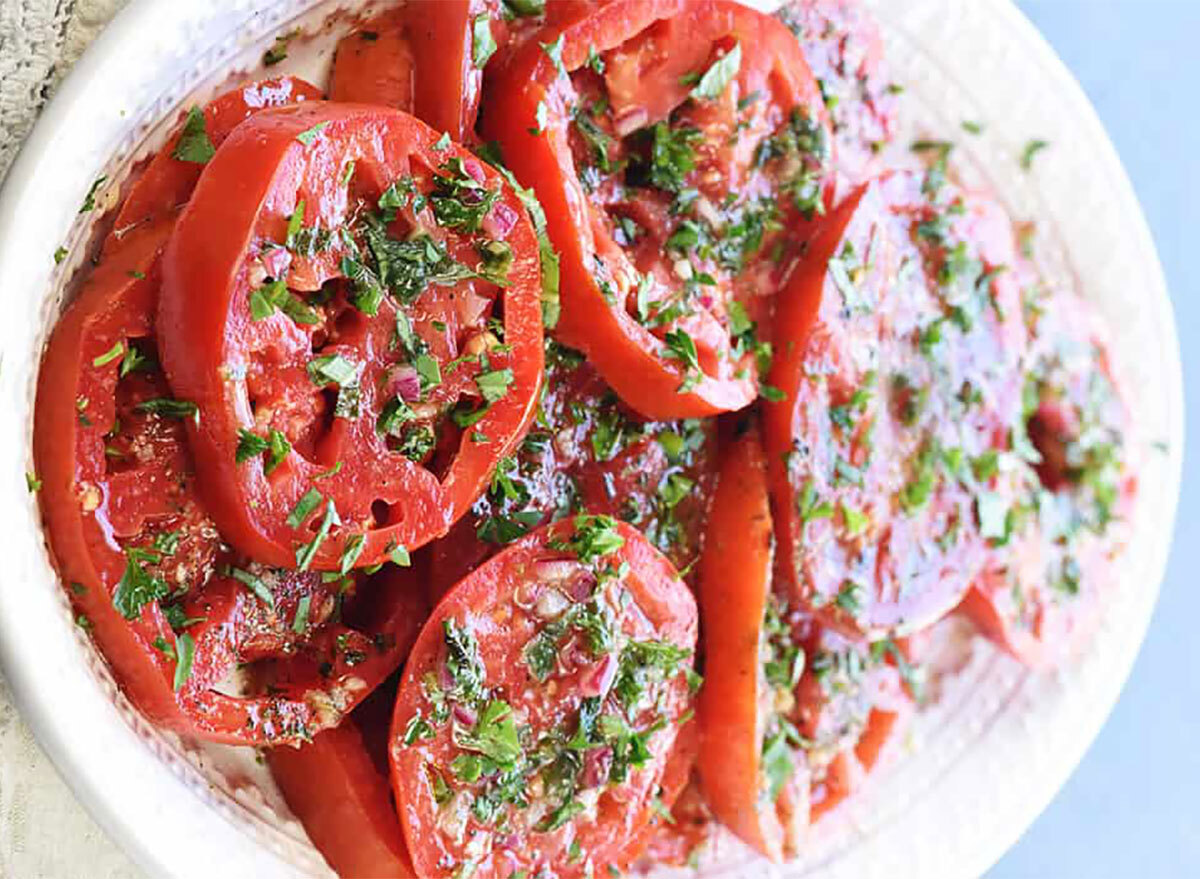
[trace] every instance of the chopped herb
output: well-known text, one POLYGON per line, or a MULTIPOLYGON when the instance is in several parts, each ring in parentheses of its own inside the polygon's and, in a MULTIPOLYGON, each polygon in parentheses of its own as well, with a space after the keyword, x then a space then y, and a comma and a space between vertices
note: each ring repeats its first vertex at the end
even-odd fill
POLYGON ((147 572, 142 562, 156 563, 161 560, 159 554, 146 550, 135 548, 126 548, 125 553, 127 562, 125 570, 118 583, 113 595, 113 607, 127 619, 134 620, 140 616, 145 605, 167 596, 169 588, 164 580, 147 572))
POLYGON ((192 107, 189 111, 179 139, 172 153, 172 157, 178 160, 198 164, 206 164, 215 154, 215 148, 206 131, 206 117, 200 108, 192 107))
POLYGON ((297 568, 301 571, 308 570, 320 546, 326 538, 334 523, 338 520, 337 513, 332 500, 327 502, 325 513, 316 533, 310 542, 299 547, 296 551, 297 568))
POLYGON ((85 196, 84 201, 79 211, 80 214, 92 211, 95 207, 95 198, 99 189, 107 179, 107 175, 100 175, 92 184, 85 196))
POLYGON ((173 684, 174 689, 177 693, 188 680, 191 674, 194 659, 195 645, 192 636, 186 633, 180 633, 175 636, 175 652, 177 661, 173 684))
POLYGON ((500 195, 499 190, 489 190, 466 171, 461 158, 452 156, 433 177, 435 187, 429 199, 437 222, 444 227, 457 229, 469 234, 476 233, 500 195))
POLYGON ((552 43, 548 44, 539 42, 539 45, 548 58, 549 57, 560 77, 566 78, 568 73, 563 63, 562 56, 566 34, 560 33, 556 40, 552 43))
POLYGON ((69 252, 66 247, 60 246, 54 251, 54 261, 56 265, 61 264, 68 254, 69 252))
POLYGON ((299 500, 286 519, 286 524, 292 528, 299 528, 319 505, 324 498, 321 492, 314 488, 310 488, 299 500))
POLYGON ((311 595, 304 595, 298 601, 295 614, 292 625, 293 632, 299 635, 304 633, 308 625, 311 602, 311 595))
POLYGON ((191 419, 198 424, 200 419, 200 415, 198 407, 194 402, 164 398, 153 398, 141 402, 134 407, 136 411, 155 414, 165 417, 180 419, 191 419))
POLYGON ((328 125, 328 121, 318 123, 310 128, 296 135, 295 139, 303 145, 308 146, 314 142, 328 125))
POLYGON ((1026 143, 1022 151, 1020 158, 1020 165, 1023 170, 1028 171, 1032 169, 1034 159, 1038 153, 1046 148, 1050 145, 1048 141, 1038 139, 1034 139, 1026 143))
POLYGON ((228 575, 245 586, 261 601, 273 611, 276 604, 274 595, 265 581, 251 572, 235 567, 229 567, 228 575))
POLYGON ((431 147, 434 151, 443 152, 449 149, 451 145, 451 139, 448 132, 444 132, 431 147))
POLYGON ((680 393, 686 393, 696 386, 703 377, 696 347, 692 338, 685 330, 678 329, 665 333, 664 341, 667 347, 664 356, 682 361, 685 368, 685 377, 683 382, 676 391, 680 393))
POLYGON ((594 45, 589 45, 587 57, 585 63, 592 70, 599 75, 603 75, 605 71, 605 63, 598 53, 594 45))
POLYGON ((498 48, 491 31, 489 16, 485 13, 476 16, 473 20, 472 27, 472 62, 476 68, 482 70, 498 48))
POLYGON ((514 17, 532 17, 544 14, 546 0, 502 0, 507 11, 511 13, 514 17))
POLYGON ((800 516, 802 525, 807 525, 808 522, 831 517, 835 509, 830 502, 821 500, 813 482, 810 478, 804 484, 797 496, 797 510, 800 516))
POLYGON ((399 567, 407 567, 411 566, 411 559, 408 549, 402 545, 397 545, 390 550, 389 555, 390 560, 399 567))
POLYGON ((340 573, 344 575, 350 573, 365 547, 365 536, 361 534, 355 534, 348 538, 343 549, 340 561, 339 569, 340 573))
POLYGON ((288 56, 287 48, 291 40, 299 34, 299 29, 293 29, 275 38, 273 45, 269 49, 265 51, 262 57, 263 64, 268 67, 273 66, 285 60, 288 56))
POLYGON ((267 451, 270 445, 269 441, 244 428, 238 428, 238 442, 235 454, 235 462, 240 464, 267 451))
POLYGON ((742 54, 740 43, 736 43, 731 50, 712 64, 699 80, 690 93, 691 97, 697 99, 716 99, 723 93, 737 74, 740 68, 742 54))
POLYGON ((30 494, 39 491, 43 484, 42 480, 37 477, 34 473, 27 471, 25 475, 27 490, 30 494))
POLYGON ((307 364, 307 371, 311 381, 318 386, 333 384, 343 387, 357 382, 358 373, 356 364, 339 354, 317 356, 307 364))
POLYGON ((980 122, 968 120, 965 120, 960 124, 964 131, 974 135, 980 135, 984 130, 985 126, 980 122))
POLYGON ((684 189, 687 175, 695 168, 696 156, 694 145, 703 138, 699 129, 692 127, 673 128, 665 122, 659 122, 644 131, 642 137, 649 140, 649 153, 647 159, 635 157, 629 168, 627 176, 634 185, 652 186, 667 192, 677 193, 684 189))
POLYGON ((609 516, 601 515, 582 515, 575 518, 574 522, 575 532, 568 542, 568 548, 574 552, 579 561, 586 563, 617 551, 624 545, 624 539, 618 530, 616 521, 609 516))
POLYGON ((475 383, 480 393, 489 404, 496 402, 505 396, 514 379, 514 372, 509 368, 480 373, 476 376, 475 383))

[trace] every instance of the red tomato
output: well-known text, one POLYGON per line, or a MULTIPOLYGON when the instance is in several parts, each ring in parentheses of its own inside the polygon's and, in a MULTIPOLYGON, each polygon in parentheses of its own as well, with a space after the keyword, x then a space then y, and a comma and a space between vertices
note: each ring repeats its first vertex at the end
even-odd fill
MULTIPOLYGON (((271 749, 266 755, 271 772, 290 808, 302 822, 311 840, 339 876, 375 879, 416 879, 395 810, 387 772, 387 743, 389 722, 396 691, 395 677, 374 691, 339 727, 326 730, 298 748, 284 747, 271 749)), ((411 608, 408 626, 396 635, 400 651, 406 655, 429 611, 411 576, 405 577, 406 599, 411 608)))
POLYGON ((607 865, 624 869, 646 842, 645 830, 659 802, 669 808, 686 775, 687 757, 676 758, 680 722, 693 703, 688 682, 697 626, 695 603, 669 562, 635 530, 605 517, 578 517, 528 535, 483 565, 445 596, 420 635, 405 673, 393 718, 392 779, 409 849, 419 875, 449 877, 467 871, 482 879, 545 869, 563 878, 598 874, 607 865))
POLYGON ((648 422, 628 410, 580 354, 548 340, 546 347, 546 379, 536 422, 515 454, 500 464, 487 492, 449 534, 433 545, 431 580, 443 592, 501 547, 554 518, 577 512, 610 515, 636 526, 682 571, 689 571, 698 558, 714 470, 715 424, 698 421, 648 422))
POLYGON ((318 734, 311 743, 298 749, 274 748, 267 757, 273 775, 291 809, 300 820, 313 843, 340 877, 371 879, 415 879, 393 805, 386 775, 380 773, 372 762, 359 727, 352 720, 318 734))
POLYGON ((1068 658, 1094 628, 1113 579, 1114 563, 1128 539, 1136 486, 1127 438, 1131 419, 1108 364, 1106 342, 1095 314, 1073 294, 1042 292, 1025 308, 1033 341, 1025 378, 1025 413, 1037 471, 1027 471, 1009 542, 1003 551, 998 551, 961 606, 981 630, 1018 659, 1034 667, 1050 667, 1068 658))
POLYGON ((764 431, 783 581, 797 600, 829 626, 875 638, 887 633, 914 631, 934 621, 956 605, 983 564, 988 543, 1003 537, 1005 510, 1016 490, 1007 463, 1010 428, 1020 422, 1020 367, 1027 340, 1021 321, 1020 285, 1004 269, 1014 263, 1011 226, 995 206, 944 183, 936 166, 925 175, 893 174, 858 190, 837 209, 798 265, 780 298, 775 323, 776 358, 769 380, 784 396, 764 406, 764 431))
POLYGON ((704 621, 705 681, 700 694, 701 751, 697 764, 702 789, 715 818, 761 854, 777 861, 796 855, 811 816, 813 820, 845 796, 874 763, 896 720, 911 705, 904 678, 917 682, 903 647, 888 640, 869 646, 848 641, 801 612, 789 611, 786 598, 773 589, 773 528, 768 499, 767 467, 756 428, 735 440, 724 453, 700 567, 700 603, 704 621))
MULTIPOLYGON (((263 570, 229 551, 196 496, 196 478, 182 427, 192 408, 171 399, 159 362, 152 324, 160 285, 160 256, 173 226, 174 215, 155 218, 154 211, 188 195, 161 156, 134 188, 149 217, 110 239, 100 262, 54 330, 42 364, 35 415, 35 458, 43 484, 40 499, 54 558, 84 625, 91 630, 131 701, 154 721, 183 733, 237 744, 294 741, 335 722, 399 662, 394 633, 410 624, 402 594, 385 583, 324 582, 316 575, 263 570), (351 629, 331 621, 343 601, 348 619, 359 605, 375 607, 370 619, 351 629), (244 695, 228 695, 228 680, 232 668, 250 663, 244 695)), ((222 111, 203 115, 232 125, 231 107, 263 89, 251 86, 216 100, 222 111)), ((214 124, 208 136, 223 137, 214 124)))
POLYGON ((134 183, 119 211, 112 232, 104 242, 104 254, 110 253, 133 228, 175 215, 190 197, 209 158, 236 126, 250 116, 265 108, 321 99, 322 93, 318 88, 298 78, 286 76, 250 83, 232 90, 218 97, 202 109, 193 107, 180 128, 154 157, 134 183))
POLYGON ((338 44, 331 76, 330 94, 331 100, 379 104, 410 112, 436 129, 447 132, 456 141, 472 140, 481 92, 484 67, 505 40, 508 31, 499 0, 429 0, 405 3, 369 20, 338 44))
POLYGON ((706 678, 700 694, 701 752, 697 765, 702 789, 715 817, 755 850, 777 862, 793 850, 808 820, 807 782, 802 772, 790 773, 773 786, 764 768, 764 734, 770 732, 776 685, 765 677, 763 662, 764 623, 770 602, 774 560, 772 522, 767 493, 766 465, 756 427, 737 439, 724 454, 708 526, 708 536, 700 566, 700 606, 706 622, 704 636, 706 678))
POLYGON ((884 170, 881 158, 884 148, 892 142, 898 126, 898 90, 890 80, 884 61, 883 42, 877 25, 871 15, 858 0, 797 0, 784 6, 778 15, 799 40, 806 60, 821 89, 829 114, 836 147, 837 171, 845 184, 858 185, 884 170))
POLYGON ((420 122, 400 112, 352 105, 309 104, 261 113, 237 129, 211 161, 164 257, 164 288, 158 316, 164 366, 176 397, 196 403, 201 417, 188 428, 207 504, 224 537, 246 554, 266 564, 325 570, 372 565, 442 535, 483 490, 497 461, 514 449, 533 413, 543 365, 538 245, 518 199, 492 170, 420 122))
POLYGON ((778 21, 726 0, 619 0, 562 17, 520 48, 489 83, 482 131, 500 143, 504 159, 523 183, 533 187, 546 210, 550 238, 561 254, 562 296, 557 338, 582 351, 627 404, 648 418, 693 417, 740 409, 756 398, 759 362, 767 353, 755 335, 755 325, 766 320, 778 281, 782 227, 823 212, 828 194, 829 132, 819 93, 793 37, 778 21))

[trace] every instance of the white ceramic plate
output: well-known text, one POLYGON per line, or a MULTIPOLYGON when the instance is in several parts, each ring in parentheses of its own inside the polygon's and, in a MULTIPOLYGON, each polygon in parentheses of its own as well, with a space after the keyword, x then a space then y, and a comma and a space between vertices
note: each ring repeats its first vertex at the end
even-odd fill
MULTIPOLYGON (((1050 281, 1074 285, 1098 305, 1116 329, 1114 360, 1131 389, 1142 462, 1137 528, 1102 628, 1083 656, 1056 675, 1032 675, 976 639, 966 644, 970 659, 912 730, 906 756, 876 774, 866 792, 818 829, 802 862, 781 869, 750 863, 735 845, 722 843, 723 875, 862 877, 976 876, 988 868, 1034 819, 1073 770, 1118 697, 1150 618, 1169 548, 1180 478, 1183 408, 1177 337, 1164 281, 1144 220, 1114 150, 1076 82, 1029 23, 1005 0, 870 0, 883 26, 894 77, 907 87, 906 114, 916 129, 955 138, 963 118, 989 122, 985 136, 959 139, 962 175, 993 188, 1016 217, 1039 219, 1039 266, 1050 281), (1022 144, 1035 136, 1053 142, 1028 175, 1016 159, 1022 144)), ((184 742, 151 728, 117 691, 105 666, 76 627, 45 552, 34 498, 26 490, 37 358, 72 276, 86 258, 92 215, 76 215, 83 195, 100 174, 118 182, 136 160, 159 143, 181 107, 206 98, 238 71, 251 70, 275 34, 298 25, 316 32, 335 10, 364 5, 347 0, 226 0, 210 4, 134 0, 81 60, 41 119, 8 178, 0 204, 0 285, 6 309, 0 329, 0 526, 10 542, 0 580, 0 661, 24 716, 74 791, 105 829, 154 876, 330 876, 251 753, 184 742), (72 255, 56 268, 52 255, 62 244, 72 255)), ((294 62, 311 71, 326 63, 334 25, 294 62)))

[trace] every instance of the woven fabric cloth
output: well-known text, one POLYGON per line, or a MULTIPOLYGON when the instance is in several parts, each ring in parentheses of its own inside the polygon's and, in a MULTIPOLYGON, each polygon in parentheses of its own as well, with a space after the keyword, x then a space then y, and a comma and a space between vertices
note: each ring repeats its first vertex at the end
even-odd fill
MULTIPOLYGON (((133 879, 142 875, 81 808, 40 749, 9 699, 8 690, 0 678, 0 879, 133 879)), ((0 180, 4 177, 40 111, 72 64, 126 0, 0 0, 0 180)), ((65 721, 71 707, 63 706, 65 721)))

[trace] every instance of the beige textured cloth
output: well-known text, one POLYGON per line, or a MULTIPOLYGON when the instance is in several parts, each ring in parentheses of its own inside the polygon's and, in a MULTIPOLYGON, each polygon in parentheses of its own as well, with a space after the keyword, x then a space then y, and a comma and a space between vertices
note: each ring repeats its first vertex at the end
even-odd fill
MULTIPOLYGON (((38 746, 10 700, 7 687, 0 678, 0 879, 134 879, 142 874, 105 835, 79 805, 38 746)), ((5 174, 46 100, 87 45, 127 0, 0 0, 0 179, 5 174)))

